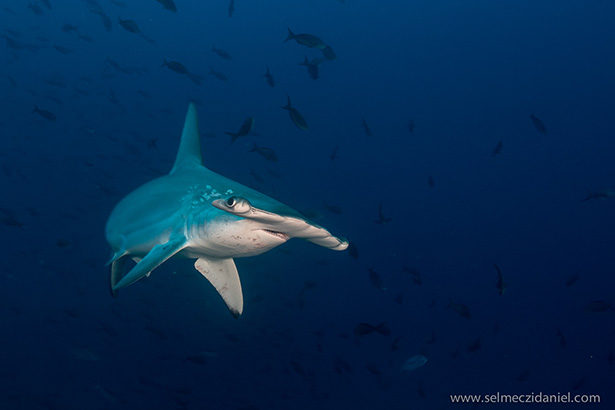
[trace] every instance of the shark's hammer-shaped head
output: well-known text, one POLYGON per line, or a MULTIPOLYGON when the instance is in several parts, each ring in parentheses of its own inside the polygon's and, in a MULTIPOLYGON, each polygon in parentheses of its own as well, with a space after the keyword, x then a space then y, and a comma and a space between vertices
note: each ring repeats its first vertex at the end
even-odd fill
POLYGON ((337 250, 345 250, 349 243, 332 235, 325 229, 311 223, 296 215, 284 215, 255 207, 245 197, 231 196, 226 199, 218 199, 212 202, 212 206, 241 218, 236 224, 238 229, 242 231, 244 235, 237 235, 238 239, 246 236, 250 237, 256 235, 260 238, 259 246, 263 246, 267 250, 284 243, 292 238, 300 238, 308 240, 322 246, 337 250))

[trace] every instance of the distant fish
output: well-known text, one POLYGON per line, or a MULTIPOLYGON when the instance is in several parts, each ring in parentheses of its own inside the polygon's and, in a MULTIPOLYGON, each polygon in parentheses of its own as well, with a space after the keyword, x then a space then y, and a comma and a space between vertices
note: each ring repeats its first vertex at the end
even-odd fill
POLYGON ((343 213, 342 208, 339 206, 334 204, 330 204, 326 202, 324 202, 323 205, 328 211, 334 214, 338 214, 338 215, 343 213))
POLYGON ((579 274, 575 273, 567 279, 565 283, 566 287, 570 287, 574 285, 579 279, 580 278, 579 274))
POLYGON ((331 161, 333 161, 337 158, 339 147, 337 144, 333 149, 329 157, 331 161))
POLYGON ((174 12, 177 12, 177 8, 173 0, 155 0, 158 2, 167 10, 174 12))
POLYGON ((251 148, 249 152, 255 152, 260 155, 267 160, 273 162, 277 162, 278 159, 276 154, 274 150, 270 148, 261 146, 254 144, 252 148, 251 148))
POLYGON ((396 336, 398 337, 395 337, 391 344, 391 351, 397 351, 401 342, 402 338, 401 336, 396 336))
POLYGON ((299 44, 311 48, 323 49, 328 46, 319 38, 313 35, 309 34, 294 34, 289 27, 288 32, 287 38, 283 41, 286 42, 290 40, 295 40, 299 44))
POLYGON ((41 109, 37 106, 35 106, 32 112, 37 114, 43 118, 50 121, 55 121, 56 119, 56 115, 51 112, 47 110, 43 109, 41 109))
POLYGON ((471 342, 468 346, 466 350, 471 353, 474 352, 475 352, 481 349, 481 344, 480 337, 471 342))
POLYGON ((266 74, 265 72, 264 76, 268 85, 273 88, 275 86, 275 82, 273 77, 270 71, 269 67, 266 68, 266 74))
POLYGON ((408 123, 408 131, 412 134, 414 133, 415 125, 414 121, 412 120, 411 119, 408 123))
POLYGON ((539 133, 545 135, 547 134, 547 130, 544 124, 541 119, 540 119, 533 114, 532 115, 531 113, 530 118, 534 126, 539 133))
POLYGON ((502 150, 503 146, 503 144, 501 140, 499 140, 492 152, 492 156, 496 156, 500 154, 502 150))
POLYGON ((78 31, 78 27, 74 25, 68 23, 64 23, 66 24, 63 24, 62 28, 61 28, 63 32, 68 33, 72 32, 76 32, 78 31))
POLYGON ((430 188, 434 188, 435 186, 435 181, 433 177, 433 176, 430 175, 428 178, 428 185, 430 188))
POLYGON ((516 380, 520 382, 524 382, 528 380, 530 375, 531 374, 529 369, 524 369, 516 378, 516 380))
POLYGON ((379 290, 386 290, 386 289, 382 280, 380 276, 373 268, 368 268, 370 282, 372 286, 379 290))
POLYGON ((43 15, 44 13, 41 7, 37 4, 33 3, 29 3, 27 7, 36 15, 43 15))
POLYGON ((613 308, 612 304, 607 302, 603 300, 596 300, 589 303, 585 306, 585 311, 589 312, 600 313, 605 312, 609 310, 613 310, 613 308))
POLYGON ((131 33, 141 35, 144 39, 150 43, 154 43, 154 40, 148 37, 143 33, 142 32, 137 23, 133 20, 127 19, 123 19, 119 18, 118 20, 121 27, 122 27, 127 31, 131 33))
POLYGON ((587 195, 582 201, 583 202, 596 199, 607 199, 615 197, 615 191, 611 190, 601 190, 603 191, 592 192, 587 195))
POLYGON ((301 130, 308 130, 308 125, 304 118, 297 109, 296 109, 291 105, 291 101, 289 96, 287 96, 287 105, 283 106, 282 109, 288 110, 291 120, 295 126, 301 130))
POLYGON ((567 343, 566 344, 566 339, 561 330, 558 327, 556 334, 559 339, 559 343, 561 347, 566 347, 567 343))
POLYGON ((0 223, 6 226, 20 228, 24 226, 24 224, 20 221, 17 218, 12 210, 4 208, 0 208, 0 223))
POLYGON ((359 258, 359 255, 358 250, 355 243, 351 241, 348 248, 349 254, 355 260, 359 258))
POLYGON ((190 72, 182 63, 175 61, 168 61, 164 59, 162 66, 169 68, 170 70, 182 75, 185 75, 192 81, 199 86, 201 83, 201 77, 197 75, 190 72))
POLYGON ((119 18, 118 20, 121 27, 122 27, 129 32, 135 34, 141 34, 141 31, 137 23, 133 20, 127 19, 123 19, 119 18))
POLYGON ((212 52, 219 56, 221 58, 227 60, 232 60, 232 56, 226 51, 222 49, 214 47, 216 45, 212 46, 212 52))
POLYGON ((362 122, 362 126, 366 135, 366 136, 371 137, 373 136, 373 134, 370 128, 365 119, 363 119, 362 122))
POLYGON ((383 322, 375 326, 368 323, 361 322, 355 327, 353 332, 357 336, 364 336, 370 334, 375 333, 386 336, 390 335, 390 330, 387 325, 383 322))
POLYGON ((413 268, 410 268, 406 266, 403 266, 402 269, 404 272, 409 274, 412 276, 413 282, 416 285, 422 285, 422 278, 420 273, 417 269, 413 268))
POLYGON ((209 74, 213 76, 217 79, 221 81, 228 81, 228 79, 226 75, 221 72, 217 71, 210 67, 210 69, 209 74))
POLYGON ((231 143, 232 143, 238 138, 243 136, 247 136, 252 130, 254 125, 254 118, 252 117, 248 117, 242 124, 240 128, 237 132, 226 132, 224 133, 230 136, 231 136, 231 143))
POLYGON ((498 290, 498 294, 501 296, 504 292, 506 288, 506 286, 503 279, 503 275, 501 270, 499 266, 496 264, 494 264, 494 268, 496 269, 497 276, 496 289, 498 290))
POLYGON ((49 10, 52 10, 52 5, 50 1, 51 0, 41 0, 41 1, 45 7, 49 10))
POLYGON ((453 310, 460 316, 467 319, 471 319, 471 314, 469 309, 467 305, 459 303, 456 303, 451 301, 447 307, 452 309, 453 310))
POLYGON ((384 224, 392 221, 392 218, 388 217, 385 216, 383 212, 383 206, 382 202, 380 202, 378 208, 378 219, 374 222, 377 224, 384 224))
POLYGON ((401 370, 403 371, 410 372, 415 370, 425 365, 428 361, 427 357, 424 356, 420 354, 418 354, 407 359, 402 366, 401 370))
POLYGON ((309 76, 314 80, 318 79, 319 77, 319 64, 323 61, 316 59, 311 60, 313 61, 309 61, 308 59, 306 55, 303 62, 299 63, 299 65, 305 66, 307 69, 309 76))
POLYGON ((228 10, 228 16, 230 19, 233 15, 235 10, 234 0, 230 0, 228 10))
POLYGON ((330 60, 335 60, 337 57, 335 53, 331 47, 328 45, 321 49, 321 51, 325 59, 330 60))
POLYGON ((60 53, 64 55, 67 55, 72 53, 74 51, 71 49, 58 45, 53 45, 53 48, 60 53))

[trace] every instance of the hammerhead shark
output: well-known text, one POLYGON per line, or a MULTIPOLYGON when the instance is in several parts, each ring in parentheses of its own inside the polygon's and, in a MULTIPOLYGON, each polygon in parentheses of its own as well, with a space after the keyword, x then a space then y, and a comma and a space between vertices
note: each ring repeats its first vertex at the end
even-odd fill
POLYGON ((233 315, 237 317, 243 313, 243 297, 240 280, 233 258, 253 256, 264 253, 294 238, 302 238, 326 248, 341 251, 347 249, 348 241, 332 235, 329 231, 307 220, 298 212, 274 199, 210 170, 203 165, 196 109, 191 102, 186 116, 178 152, 170 173, 146 183, 123 198, 113 210, 106 224, 106 238, 112 249, 110 283, 112 295, 146 276, 174 255, 196 259, 194 266, 216 289, 233 315))

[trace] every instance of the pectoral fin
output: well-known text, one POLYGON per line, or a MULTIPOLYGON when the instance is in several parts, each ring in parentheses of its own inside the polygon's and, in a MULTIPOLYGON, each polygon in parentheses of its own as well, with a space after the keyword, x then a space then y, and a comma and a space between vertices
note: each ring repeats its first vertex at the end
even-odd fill
POLYGON ((238 274, 235 264, 232 258, 225 259, 205 258, 201 257, 195 263, 195 267, 216 289, 226 304, 231 313, 236 317, 242 314, 243 308, 243 298, 240 280, 238 274))
POLYGON ((145 276, 149 275, 152 271, 167 260, 185 247, 186 241, 184 237, 171 238, 168 242, 153 247, 147 255, 142 259, 124 276, 119 279, 119 274, 114 274, 114 270, 112 267, 112 278, 111 276, 112 293, 116 293, 118 289, 131 285, 145 276))

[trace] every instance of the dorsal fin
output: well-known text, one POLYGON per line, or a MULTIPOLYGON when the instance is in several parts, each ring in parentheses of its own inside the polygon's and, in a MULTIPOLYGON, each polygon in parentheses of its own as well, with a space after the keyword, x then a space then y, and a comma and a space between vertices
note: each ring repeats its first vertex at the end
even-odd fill
POLYGON ((195 105, 191 102, 189 105, 185 120, 178 152, 171 173, 172 174, 181 168, 198 166, 202 165, 202 160, 200 142, 200 136, 198 126, 198 119, 195 105))

